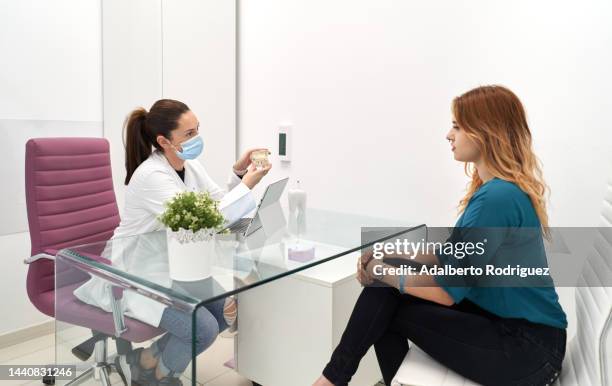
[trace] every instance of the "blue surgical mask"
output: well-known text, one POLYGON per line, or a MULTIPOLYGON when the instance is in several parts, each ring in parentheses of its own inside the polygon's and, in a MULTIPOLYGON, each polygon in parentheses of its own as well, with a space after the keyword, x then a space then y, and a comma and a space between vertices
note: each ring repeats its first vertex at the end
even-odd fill
POLYGON ((203 141, 200 135, 198 135, 182 143, 181 144, 182 152, 175 150, 178 157, 184 160, 190 160, 195 159, 202 153, 203 147, 203 141))

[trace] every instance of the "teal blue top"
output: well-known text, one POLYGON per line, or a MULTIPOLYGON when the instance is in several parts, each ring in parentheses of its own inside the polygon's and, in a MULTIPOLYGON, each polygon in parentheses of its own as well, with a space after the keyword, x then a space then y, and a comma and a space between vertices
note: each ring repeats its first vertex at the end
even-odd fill
MULTIPOLYGON (((455 226, 455 230, 462 229, 458 234, 464 235, 464 231, 472 234, 477 234, 487 239, 484 256, 479 256, 475 258, 457 259, 452 255, 438 254, 441 264, 448 264, 452 266, 463 266, 470 265, 477 266, 494 265, 495 267, 514 266, 548 267, 542 236, 541 225, 530 199, 516 184, 497 178, 493 178, 485 183, 475 192, 455 226), (524 235, 518 236, 511 229, 519 229, 524 235), (533 237, 524 237, 529 233, 533 237), (481 232, 473 232, 478 228, 481 232), (530 228, 530 232, 523 231, 530 228)), ((446 290, 456 303, 467 299, 493 314, 506 318, 522 318, 533 322, 560 328, 567 328, 566 316, 559 303, 553 282, 548 276, 546 285, 536 286, 522 285, 518 286, 470 285, 453 285, 446 279, 436 276, 436 280, 440 286, 446 290)))

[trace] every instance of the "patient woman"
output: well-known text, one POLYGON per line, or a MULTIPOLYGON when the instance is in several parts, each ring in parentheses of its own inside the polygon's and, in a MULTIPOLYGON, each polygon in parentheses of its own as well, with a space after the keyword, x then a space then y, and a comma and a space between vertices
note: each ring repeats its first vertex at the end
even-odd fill
MULTIPOLYGON (((483 385, 549 385, 558 377, 565 351, 567 321, 551 279, 549 286, 451 286, 444 280, 430 275, 396 276, 381 276, 380 266, 386 264, 366 253, 358 260, 358 279, 364 286, 341 339, 315 385, 347 385, 356 371, 361 359, 373 344, 385 384, 390 385, 409 349, 408 339, 440 363, 461 375, 483 385)), ((455 160, 465 163, 466 171, 471 178, 466 194, 459 203, 460 215, 454 229, 536 229, 530 251, 538 251, 532 258, 546 264, 542 236, 548 234, 548 223, 544 196, 547 189, 537 160, 532 149, 532 140, 523 106, 515 94, 502 86, 484 86, 469 91, 452 101, 453 124, 446 138, 450 143, 455 160)), ((512 265, 513 240, 501 236, 487 244, 493 255, 488 258, 498 266, 512 265)), ((441 253, 420 254, 415 259, 422 264, 452 265, 459 260, 441 253)))
MULTIPOLYGON (((197 159, 206 147, 197 117, 184 103, 175 100, 163 99, 155 102, 148 112, 143 107, 135 110, 128 116, 125 125, 126 170, 127 168, 125 206, 119 227, 115 230, 113 238, 125 238, 134 235, 161 230, 164 226, 156 219, 165 210, 164 203, 174 197, 176 193, 188 190, 209 192, 213 199, 220 200, 219 209, 230 223, 240 218, 256 207, 251 190, 268 172, 271 166, 258 169, 250 163, 250 155, 255 149, 246 152, 233 166, 228 183, 228 191, 222 189, 210 178, 202 164, 197 159)), ((125 292, 123 300, 126 313, 150 325, 164 329, 167 333, 146 349, 139 348, 128 354, 127 361, 131 368, 131 374, 134 384, 149 385, 181 385, 179 378, 190 362, 192 355, 192 315, 164 305, 133 292, 125 292)), ((236 319, 236 305, 233 299, 227 298, 198 308, 196 331, 196 350, 198 355, 213 343, 219 332, 233 325, 236 319)), ((168 268, 167 262, 154 261, 156 246, 152 238, 134 239, 139 242, 136 248, 113 258, 113 264, 127 270, 136 270, 140 276, 154 282, 169 285, 168 268)), ((96 296, 97 281, 92 280, 75 290, 75 295, 85 302, 106 308, 104 304, 98 304, 105 296, 96 296)))

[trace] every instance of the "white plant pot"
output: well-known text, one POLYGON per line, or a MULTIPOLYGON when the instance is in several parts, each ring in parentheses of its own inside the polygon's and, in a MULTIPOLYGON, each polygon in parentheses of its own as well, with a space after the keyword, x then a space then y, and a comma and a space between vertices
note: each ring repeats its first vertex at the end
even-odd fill
POLYGON ((204 230, 194 233, 190 231, 181 230, 178 232, 167 231, 168 258, 170 279, 180 281, 195 281, 204 279, 211 276, 214 263, 216 257, 215 252, 215 233, 208 230, 204 230))

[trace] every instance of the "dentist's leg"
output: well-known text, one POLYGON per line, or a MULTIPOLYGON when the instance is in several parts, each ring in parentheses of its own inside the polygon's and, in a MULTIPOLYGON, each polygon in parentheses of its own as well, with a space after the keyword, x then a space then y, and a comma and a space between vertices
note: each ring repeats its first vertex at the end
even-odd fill
MULTIPOLYGON (((192 358, 192 315, 172 308, 167 308, 164 312, 159 326, 169 332, 166 335, 154 343, 151 348, 151 354, 158 359, 156 374, 157 378, 169 376, 178 376, 186 369, 192 358)), ((214 342, 219 332, 228 327, 223 314, 225 300, 223 299, 198 308, 196 316, 196 355, 201 353, 214 342)))

